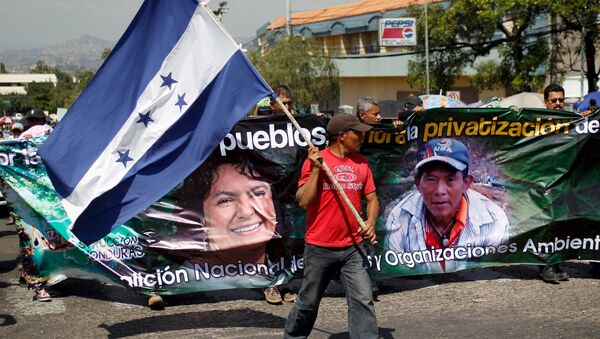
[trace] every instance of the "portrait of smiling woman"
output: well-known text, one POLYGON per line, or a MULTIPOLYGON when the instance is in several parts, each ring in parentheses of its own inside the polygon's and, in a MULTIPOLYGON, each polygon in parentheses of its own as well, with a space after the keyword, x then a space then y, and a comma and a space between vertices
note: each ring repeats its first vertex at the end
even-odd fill
POLYGON ((209 250, 224 250, 237 247, 241 247, 264 243, 272 238, 275 232, 276 218, 270 183, 261 179, 253 168, 244 168, 243 166, 225 163, 216 168, 211 188, 203 200, 203 219, 209 241, 209 250))
POLYGON ((280 205, 280 200, 275 192, 274 185, 281 182, 286 173, 282 167, 252 151, 242 150, 222 156, 218 153, 213 154, 201 166, 188 176, 172 196, 175 203, 174 210, 168 218, 175 230, 167 236, 160 235, 155 243, 148 245, 152 249, 194 261, 209 261, 213 263, 229 263, 238 261, 260 263, 266 262, 266 248, 269 241, 282 237, 283 219, 284 214, 280 205))

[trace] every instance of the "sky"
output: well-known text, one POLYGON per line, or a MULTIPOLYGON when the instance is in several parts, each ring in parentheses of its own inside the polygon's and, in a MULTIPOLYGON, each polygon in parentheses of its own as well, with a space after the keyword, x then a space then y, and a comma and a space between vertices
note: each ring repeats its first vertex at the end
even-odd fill
MULTIPOLYGON (((142 0, 0 0, 0 50, 13 49, 36 48, 54 45, 69 40, 76 39, 87 34, 103 39, 116 42, 125 30, 141 5, 142 0)), ((285 15, 286 0, 227 0, 229 10, 222 18, 223 24, 238 42, 245 42, 254 36, 257 29, 267 22, 274 21, 279 17, 285 15)), ((292 12, 328 7, 358 1, 356 0, 290 0, 292 12)), ((216 9, 223 0, 213 0, 209 2, 210 9, 216 9)))

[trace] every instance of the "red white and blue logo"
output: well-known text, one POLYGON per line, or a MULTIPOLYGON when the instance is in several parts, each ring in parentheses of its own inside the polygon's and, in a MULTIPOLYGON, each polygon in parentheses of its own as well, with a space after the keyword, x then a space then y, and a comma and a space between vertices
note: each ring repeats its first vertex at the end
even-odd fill
POLYGON ((416 18, 385 18, 380 20, 380 44, 383 46, 412 46, 416 45, 416 18))

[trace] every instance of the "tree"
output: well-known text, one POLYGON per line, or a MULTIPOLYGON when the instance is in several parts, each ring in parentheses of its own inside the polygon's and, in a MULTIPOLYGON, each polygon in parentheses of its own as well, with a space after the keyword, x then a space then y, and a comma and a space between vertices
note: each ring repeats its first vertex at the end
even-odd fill
POLYGON ((3 62, 0 62, 0 74, 6 74, 7 72, 5 65, 3 62))
POLYGON ((339 95, 339 71, 332 60, 324 56, 322 49, 308 40, 298 36, 281 39, 269 47, 268 51, 263 55, 262 51, 256 50, 249 52, 249 58, 266 81, 273 87, 280 84, 286 84, 291 90, 297 103, 304 107, 308 107, 312 103, 319 103, 320 107, 325 107, 339 95))
MULTIPOLYGON (((568 1, 554 1, 549 3, 549 11, 560 18, 560 23, 557 29, 559 31, 564 30, 571 34, 578 33, 580 36, 578 47, 583 43, 584 49, 584 56, 587 67, 584 71, 586 77, 588 81, 588 92, 598 91, 598 87, 597 83, 600 75, 600 68, 596 68, 595 58, 600 44, 600 32, 598 19, 600 19, 600 3, 596 0, 572 0, 568 1)), ((569 69, 579 71, 580 63, 576 62, 577 66, 569 65, 569 69)), ((575 54, 581 57, 580 50, 576 49, 575 54)), ((565 53, 562 55, 569 55, 572 53, 565 53)), ((566 38, 570 34, 565 34, 566 38)))
POLYGON ((52 83, 42 82, 34 82, 27 85, 27 96, 29 100, 26 103, 30 105, 29 109, 34 108, 40 108, 46 110, 52 110, 52 108, 57 109, 51 106, 52 101, 54 94, 55 87, 52 83))
MULTIPOLYGON (((452 46, 466 48, 470 51, 468 61, 474 63, 477 57, 486 56, 496 49, 500 60, 496 64, 497 73, 487 79, 497 79, 495 86, 501 85, 508 88, 510 92, 530 91, 542 87, 545 76, 542 71, 547 58, 548 52, 546 39, 547 31, 532 33, 532 29, 541 15, 547 12, 547 0, 452 0, 444 18, 443 22, 449 24, 453 33, 449 41, 452 46)), ((485 66, 487 72, 493 71, 489 64, 485 66)))
POLYGON ((110 54, 112 50, 111 48, 104 48, 101 54, 101 58, 102 60, 106 60, 110 54))
POLYGON ((94 75, 92 71, 83 71, 79 70, 72 73, 67 73, 57 68, 50 67, 40 60, 36 65, 32 72, 37 73, 51 73, 56 75, 57 79, 56 85, 49 83, 30 83, 27 88, 27 94, 12 94, 0 95, 0 109, 9 109, 15 112, 25 112, 33 108, 39 108, 51 112, 55 112, 58 107, 69 108, 94 75), (4 101, 12 103, 10 108, 3 104, 4 101))
MULTIPOLYGON (((507 88, 509 92, 529 91, 542 87, 544 80, 543 67, 547 59, 548 48, 545 37, 549 31, 531 33, 541 14, 546 13, 548 0, 451 0, 448 4, 428 6, 429 25, 430 69, 433 91, 451 87, 455 80, 466 66, 472 66, 482 73, 475 76, 472 82, 475 89, 507 88), (492 52, 497 59, 476 65, 478 58, 490 56, 492 52)), ((409 82, 417 84, 424 78, 424 61, 421 53, 415 62, 409 63, 409 82)), ((413 7, 412 11, 423 21, 422 9, 413 7)), ((424 27, 421 23, 419 32, 424 32, 424 27)), ((421 39, 420 46, 425 45, 421 39)), ((422 47, 418 51, 422 53, 422 47)))
POLYGON ((54 73, 54 68, 53 68, 45 63, 44 61, 40 60, 38 61, 37 61, 36 65, 31 71, 31 73, 37 73, 41 74, 54 73))
MULTIPOLYGON (((428 26, 429 62, 430 84, 430 92, 435 93, 441 90, 446 90, 451 89, 456 80, 461 75, 465 65, 466 51, 448 46, 448 42, 452 37, 452 32, 443 24, 439 21, 445 19, 444 15, 445 9, 439 5, 428 6, 428 26)), ((408 82, 411 87, 418 88, 424 91, 426 87, 425 73, 426 69, 425 50, 425 17, 423 7, 410 6, 408 10, 408 16, 417 17, 417 32, 419 32, 417 36, 418 41, 416 51, 417 55, 415 60, 409 60, 408 65, 408 82)))
POLYGON ((481 62, 475 66, 476 73, 471 80, 472 84, 476 91, 480 92, 484 90, 491 90, 499 88, 506 81, 502 80, 509 77, 509 75, 505 74, 506 69, 498 69, 498 62, 491 60, 481 62))

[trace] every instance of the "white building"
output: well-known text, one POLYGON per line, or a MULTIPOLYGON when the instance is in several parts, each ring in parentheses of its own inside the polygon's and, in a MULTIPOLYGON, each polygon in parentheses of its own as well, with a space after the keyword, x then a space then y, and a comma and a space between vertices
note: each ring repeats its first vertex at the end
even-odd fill
POLYGON ((49 82, 56 86, 57 82, 57 78, 55 74, 0 74, 0 94, 27 94, 27 87, 30 83, 37 82, 49 82))

